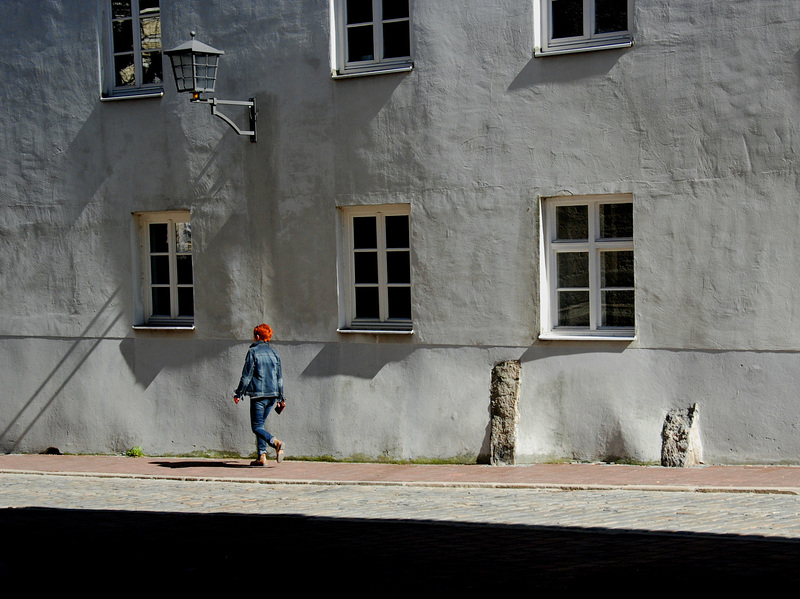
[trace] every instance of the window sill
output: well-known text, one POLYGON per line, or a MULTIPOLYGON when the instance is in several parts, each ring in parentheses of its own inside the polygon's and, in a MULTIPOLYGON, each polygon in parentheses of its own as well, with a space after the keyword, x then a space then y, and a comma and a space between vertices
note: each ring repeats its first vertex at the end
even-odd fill
POLYGON ((166 330, 181 331, 191 331, 195 330, 195 325, 133 325, 132 328, 134 330, 139 330, 162 331, 166 330))
POLYGON ((384 329, 353 329, 339 328, 336 332, 344 334, 377 334, 400 335, 411 335, 415 333, 413 329, 400 330, 384 329))
POLYGON ((337 70, 332 71, 332 77, 334 80, 389 74, 404 73, 411 72, 414 67, 413 63, 409 64, 410 65, 387 68, 376 68, 368 70, 360 71, 341 72, 337 70))
POLYGON ((636 336, 632 333, 610 334, 606 333, 590 334, 572 334, 550 332, 539 334, 538 339, 542 341, 619 341, 630 342, 636 340, 636 336))
POLYGON ((163 97, 164 93, 163 90, 155 90, 147 92, 141 92, 116 95, 103 95, 99 98, 101 102, 108 102, 128 100, 154 99, 163 97))
POLYGON ((631 48, 635 42, 631 39, 629 40, 603 44, 555 48, 549 48, 545 50, 538 47, 534 50, 534 57, 546 57, 551 56, 605 50, 631 48))

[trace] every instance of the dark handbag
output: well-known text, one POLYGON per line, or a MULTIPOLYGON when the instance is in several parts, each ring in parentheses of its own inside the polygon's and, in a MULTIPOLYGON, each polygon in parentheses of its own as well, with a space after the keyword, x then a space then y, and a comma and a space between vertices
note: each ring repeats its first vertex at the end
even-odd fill
POLYGON ((285 409, 286 405, 285 401, 282 399, 276 403, 275 411, 278 415, 279 414, 285 409))

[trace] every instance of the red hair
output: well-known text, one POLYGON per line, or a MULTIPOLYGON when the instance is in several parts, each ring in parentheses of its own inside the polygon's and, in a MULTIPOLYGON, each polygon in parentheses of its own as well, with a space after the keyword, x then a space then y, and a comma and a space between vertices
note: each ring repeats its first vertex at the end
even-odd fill
POLYGON ((273 335, 273 331, 269 325, 261 323, 254 328, 254 338, 266 341, 270 341, 273 335))

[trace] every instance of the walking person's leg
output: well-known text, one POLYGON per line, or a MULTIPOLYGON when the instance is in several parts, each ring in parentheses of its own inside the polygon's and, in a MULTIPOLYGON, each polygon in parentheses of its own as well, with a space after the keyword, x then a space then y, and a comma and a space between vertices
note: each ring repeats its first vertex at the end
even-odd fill
POLYGON ((270 398, 252 398, 250 407, 251 413, 251 430, 256 436, 256 444, 258 456, 257 460, 251 463, 251 465, 266 465, 267 458, 266 457, 267 446, 273 446, 274 437, 264 427, 265 421, 274 404, 274 399, 270 398))

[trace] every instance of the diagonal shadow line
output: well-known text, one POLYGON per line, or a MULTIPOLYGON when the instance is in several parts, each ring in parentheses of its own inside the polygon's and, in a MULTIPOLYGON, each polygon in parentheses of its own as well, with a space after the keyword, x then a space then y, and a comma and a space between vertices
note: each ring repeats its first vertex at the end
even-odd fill
MULTIPOLYGON (((9 432, 31 406, 42 391, 61 369, 69 357, 81 343, 82 338, 86 337, 90 330, 107 310, 113 299, 121 289, 117 287, 77 339, 49 374, 6 427, 0 434, 0 444, 4 441, 9 432)), ((47 402, 22 433, 11 448, 11 452, 15 451, 23 439, 42 415, 89 357, 106 335, 120 319, 122 315, 118 314, 95 341, 94 345, 90 347, 86 354, 78 363, 73 370, 55 391, 47 402)))

